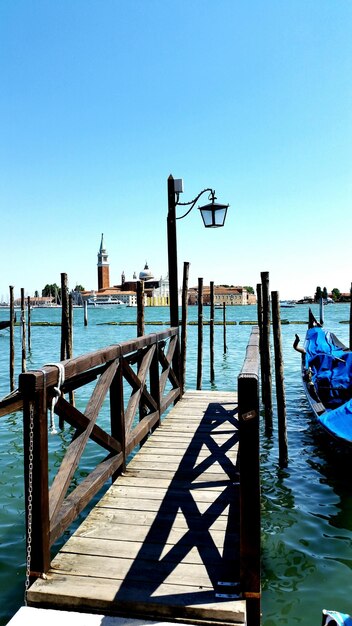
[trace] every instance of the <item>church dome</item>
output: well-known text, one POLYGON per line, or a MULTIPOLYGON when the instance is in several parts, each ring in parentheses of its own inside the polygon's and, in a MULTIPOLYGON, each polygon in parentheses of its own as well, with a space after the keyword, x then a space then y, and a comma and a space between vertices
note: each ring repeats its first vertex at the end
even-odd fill
POLYGON ((146 263, 144 268, 139 274, 139 279, 143 281, 145 281, 153 279, 154 277, 152 273, 149 269, 147 262, 146 263))

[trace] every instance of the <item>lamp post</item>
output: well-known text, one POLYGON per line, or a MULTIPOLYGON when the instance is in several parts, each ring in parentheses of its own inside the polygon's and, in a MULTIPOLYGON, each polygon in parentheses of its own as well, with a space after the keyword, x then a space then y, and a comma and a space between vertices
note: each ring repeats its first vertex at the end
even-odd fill
MULTIPOLYGON (((223 227, 226 217, 228 205, 221 204, 216 202, 215 191, 209 188, 202 190, 194 199, 189 202, 180 202, 179 197, 183 190, 182 179, 175 180, 171 174, 168 179, 168 209, 167 226, 168 248, 169 297, 170 305, 170 326, 179 328, 178 288, 177 247, 176 220, 185 218, 192 210, 201 196, 209 191, 209 197, 210 203, 204 206, 198 208, 202 214, 203 223, 206 228, 223 227), (176 217, 176 206, 185 206, 190 207, 182 216, 176 217)), ((174 359, 174 369, 177 376, 179 376, 179 350, 174 359)))

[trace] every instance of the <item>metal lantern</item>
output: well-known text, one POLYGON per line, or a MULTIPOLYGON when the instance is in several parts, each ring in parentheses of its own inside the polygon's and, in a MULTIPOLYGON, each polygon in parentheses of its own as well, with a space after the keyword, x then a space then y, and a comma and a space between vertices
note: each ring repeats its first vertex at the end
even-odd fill
POLYGON ((213 198, 211 203, 206 205, 202 207, 198 207, 201 213, 204 225, 207 228, 213 228, 220 227, 224 226, 225 221, 227 212, 229 205, 220 204, 215 202, 215 198, 213 198))

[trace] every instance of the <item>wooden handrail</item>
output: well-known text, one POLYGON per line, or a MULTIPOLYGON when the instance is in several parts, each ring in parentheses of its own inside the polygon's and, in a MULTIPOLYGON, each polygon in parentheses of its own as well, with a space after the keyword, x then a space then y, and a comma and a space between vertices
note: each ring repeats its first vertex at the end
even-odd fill
MULTIPOLYGON (((62 362, 65 372, 65 381, 69 381, 72 378, 121 357, 125 356, 152 345, 166 340, 178 335, 179 330, 176 328, 171 328, 156 334, 151 334, 102 348, 96 351, 67 360, 62 362)), ((44 371, 46 375, 46 387, 54 386, 58 383, 59 377, 58 368, 51 365, 46 365, 42 369, 29 371, 19 376, 19 389, 21 392, 34 393, 43 389, 44 385, 43 376, 44 371)))
POLYGON ((243 595, 247 598, 247 626, 258 626, 260 622, 260 541, 261 526, 260 507, 260 476, 259 421, 259 327, 254 327, 251 333, 243 366, 238 378, 238 408, 240 437, 239 442, 240 482, 240 555, 241 587, 243 595))
POLYGON ((47 411, 55 392, 59 377, 59 367, 47 365, 40 370, 29 371, 20 375, 19 384, 23 404, 24 424, 25 484, 27 504, 30 493, 32 501, 30 518, 27 511, 27 526, 31 539, 31 579, 46 572, 50 565, 50 547, 82 511, 110 477, 114 478, 124 469, 126 458, 138 444, 142 445, 149 433, 159 425, 162 414, 172 402, 176 402, 181 394, 180 383, 172 366, 174 353, 179 340, 178 328, 172 328, 156 334, 152 334, 101 349, 94 352, 61 362, 66 377, 61 388, 62 394, 96 381, 95 387, 84 412, 71 405, 61 395, 55 405, 55 413, 75 429, 75 433, 49 489, 47 411), (68 494, 74 474, 89 438, 107 451, 107 456, 68 494), (110 393, 110 434, 96 424, 107 393, 110 393), (128 402, 124 402, 124 382, 129 384, 131 392, 128 402), (142 403, 144 411, 137 421, 137 411, 142 403))
POLYGON ((0 400, 0 417, 4 416, 17 411, 22 410, 23 406, 23 401, 22 394, 18 390, 5 397, 0 400))

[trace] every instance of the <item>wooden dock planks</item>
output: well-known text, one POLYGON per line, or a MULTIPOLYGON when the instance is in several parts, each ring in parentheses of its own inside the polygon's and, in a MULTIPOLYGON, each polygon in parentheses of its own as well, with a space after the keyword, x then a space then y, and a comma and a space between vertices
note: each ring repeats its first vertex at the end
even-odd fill
POLYGON ((241 624, 246 622, 245 602, 235 596, 239 575, 239 523, 237 455, 238 442, 236 393, 191 391, 186 393, 127 466, 126 473, 118 478, 53 560, 46 580, 38 579, 28 592, 28 605, 33 606, 100 612, 138 617, 241 624))

